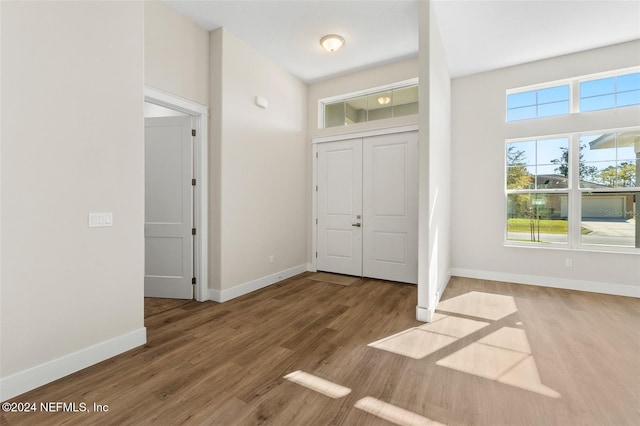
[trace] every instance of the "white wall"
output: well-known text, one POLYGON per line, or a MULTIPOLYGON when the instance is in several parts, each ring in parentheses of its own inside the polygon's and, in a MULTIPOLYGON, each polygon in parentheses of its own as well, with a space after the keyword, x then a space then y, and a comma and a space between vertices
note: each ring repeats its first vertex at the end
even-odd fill
POLYGON ((553 134, 573 131, 577 128, 599 130, 615 127, 636 126, 640 124, 640 107, 634 107, 574 115, 569 117, 554 117, 505 124, 505 90, 512 88, 640 65, 640 42, 636 41, 618 45, 456 79, 452 83, 453 130, 453 156, 452 263, 454 275, 468 276, 640 296, 640 257, 636 254, 597 253, 584 251, 504 247, 505 198, 504 193, 504 144, 506 138, 553 134), (566 258, 573 258, 573 268, 565 267, 566 258))
POLYGON ((210 267, 211 274, 219 273, 219 278, 212 278, 213 297, 223 300, 288 274, 303 272, 306 268, 305 250, 306 244, 306 194, 305 179, 307 168, 306 153, 306 86, 227 30, 221 29, 211 33, 211 64, 220 63, 220 68, 214 66, 211 73, 212 127, 211 137, 212 155, 219 158, 220 175, 212 177, 213 204, 219 204, 219 212, 212 213, 212 238, 220 239, 211 243, 220 247, 212 250, 212 256, 220 256, 211 263, 220 266, 219 272, 210 267), (270 102, 267 109, 258 108, 254 103, 255 96, 262 96, 270 102), (271 254, 275 260, 270 263, 271 254))
POLYGON ((419 263, 417 319, 423 321, 430 321, 436 307, 437 302, 450 277, 451 185, 451 81, 438 25, 431 1, 420 3, 420 80, 429 82, 420 86, 420 145, 419 236, 419 263))
POLYGON ((144 2, 144 24, 145 44, 144 48, 145 68, 145 84, 164 91, 204 105, 209 105, 209 33, 162 2, 153 0, 144 2))
POLYGON ((142 93, 143 88, 143 5, 136 2, 1 2, 2 62, 1 82, 2 200, 0 399, 11 397, 143 343, 146 337, 143 322, 143 238, 144 202, 142 93), (113 212, 113 227, 88 228, 88 212, 113 212))

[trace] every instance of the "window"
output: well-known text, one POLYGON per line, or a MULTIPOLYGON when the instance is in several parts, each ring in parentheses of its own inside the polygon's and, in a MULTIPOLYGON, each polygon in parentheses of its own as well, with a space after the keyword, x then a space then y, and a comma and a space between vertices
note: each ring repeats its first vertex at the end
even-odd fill
POLYGON ((595 134, 584 134, 579 136, 579 168, 581 196, 581 242, 585 245, 600 245, 630 247, 640 247, 640 239, 637 234, 636 223, 640 198, 640 184, 637 179, 637 167, 640 162, 640 130, 625 131, 595 134), (633 189, 630 191, 612 191, 612 189, 633 189))
POLYGON ((507 95, 507 122, 513 121, 567 114, 570 112, 569 103, 570 95, 569 84, 557 86, 536 90, 512 93, 507 95))
POLYGON ((640 105, 640 73, 633 73, 594 80, 580 82, 580 111, 584 112, 622 107, 634 105, 640 105))
POLYGON ((569 138, 563 137, 550 139, 529 140, 507 143, 506 148, 507 227, 507 240, 553 243, 568 243, 568 233, 567 209, 568 201, 568 160, 569 138))
POLYGON ((504 186, 506 206, 505 238, 507 244, 599 250, 640 252, 640 227, 636 225, 640 207, 640 180, 636 177, 640 162, 640 127, 617 129, 613 126, 626 126, 633 114, 620 114, 615 108, 630 107, 640 112, 640 66, 620 70, 506 90, 506 122, 558 115, 551 128, 548 122, 532 120, 525 124, 512 123, 505 127, 506 134, 518 137, 505 140, 505 181, 504 186), (593 126, 611 122, 612 130, 593 132, 593 126), (563 134, 543 136, 550 128, 562 129, 563 134), (601 111, 594 115, 575 116, 587 111, 601 111))
POLYGON ((561 244, 587 248, 601 246, 632 249, 640 247, 640 233, 636 224, 640 203, 640 184, 637 178, 637 168, 640 163, 640 128, 607 132, 575 134, 545 139, 507 141, 505 158, 507 211, 506 236, 507 241, 517 243, 532 243, 561 244))
POLYGON ((336 98, 320 100, 320 108, 322 115, 319 127, 324 128, 352 125, 352 124, 409 115, 418 113, 418 84, 414 81, 407 83, 400 83, 384 88, 372 89, 359 93, 340 96, 336 98))

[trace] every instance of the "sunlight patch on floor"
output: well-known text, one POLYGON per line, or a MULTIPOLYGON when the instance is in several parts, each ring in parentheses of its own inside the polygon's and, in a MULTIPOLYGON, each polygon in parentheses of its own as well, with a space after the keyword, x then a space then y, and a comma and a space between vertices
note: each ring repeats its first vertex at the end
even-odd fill
POLYGON ((372 397, 368 396, 357 401, 355 407, 368 413, 401 426, 442 426, 442 424, 427 418, 418 414, 379 400, 372 397))
POLYGON ((509 296, 474 291, 442 301, 438 304, 437 309, 443 311, 471 316, 484 319, 496 321, 518 311, 514 298, 509 296))
MULTIPOLYGON (((437 361, 436 365, 478 376, 554 398, 560 398, 560 394, 542 383, 528 338, 523 328, 503 327, 471 343, 459 350, 437 361)), ((491 323, 437 313, 433 322, 409 329, 369 344, 372 347, 415 359, 421 359, 487 327, 491 323)), ((442 311, 494 321, 502 319, 518 311, 514 297, 480 292, 471 292, 440 302, 437 309, 442 311)))
POLYGON ((372 343, 368 346, 416 359, 421 359, 455 342, 461 338, 471 334, 480 329, 490 325, 487 323, 463 318, 440 315, 437 321, 413 328, 404 331, 372 343))
POLYGON ((489 379, 554 398, 560 398, 560 394, 554 390, 542 384, 530 346, 524 330, 507 327, 503 327, 495 332, 436 362, 437 365, 489 379))
POLYGON ((457 338, 427 331, 416 328, 412 328, 404 331, 368 345, 368 346, 383 350, 415 359, 421 359, 434 352, 445 347, 458 340, 457 338))
POLYGON ((320 393, 324 395, 335 399, 343 397, 347 395, 351 392, 351 389, 299 370, 283 376, 285 379, 320 393))

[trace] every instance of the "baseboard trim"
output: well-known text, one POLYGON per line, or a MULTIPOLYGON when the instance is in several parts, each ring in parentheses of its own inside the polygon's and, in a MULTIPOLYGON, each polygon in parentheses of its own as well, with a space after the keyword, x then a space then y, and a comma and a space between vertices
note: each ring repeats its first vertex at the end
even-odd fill
POLYGON ((295 267, 260 278, 222 291, 213 289, 209 289, 209 298, 210 300, 222 303, 274 284, 280 281, 302 273, 307 271, 307 264, 303 264, 295 267))
POLYGON ((459 268, 451 268, 451 275, 462 277, 515 283, 519 284, 532 285, 562 289, 583 291, 614 295, 640 298, 640 287, 631 286, 616 284, 559 278, 540 276, 521 274, 516 274, 488 271, 459 268))
POLYGON ((435 299, 429 303, 432 306, 426 307, 416 306, 416 320, 424 322, 431 322, 435 313, 438 304, 450 280, 452 275, 450 269, 444 276, 437 284, 435 295, 435 299))
POLYGON ((420 307, 421 306, 416 306, 416 318, 418 321, 425 322, 431 322, 434 314, 435 313, 435 309, 420 307))
POLYGON ((129 333, 97 344, 42 364, 0 379, 0 401, 4 401, 15 397, 85 368, 137 347, 146 343, 146 328, 143 327, 129 333))

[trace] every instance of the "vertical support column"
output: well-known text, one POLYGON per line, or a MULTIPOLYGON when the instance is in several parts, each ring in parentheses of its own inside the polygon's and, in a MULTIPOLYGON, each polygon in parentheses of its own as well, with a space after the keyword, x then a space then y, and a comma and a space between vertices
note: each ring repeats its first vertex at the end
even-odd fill
POLYGON ((430 97, 429 80, 430 75, 429 48, 430 38, 429 34, 430 8, 430 0, 420 0, 419 5, 419 53, 418 57, 419 69, 419 169, 418 255, 418 275, 416 317, 418 321, 431 322, 434 309, 431 309, 430 284, 430 227, 429 162, 429 133, 430 125, 429 121, 430 111, 429 101, 430 97))

